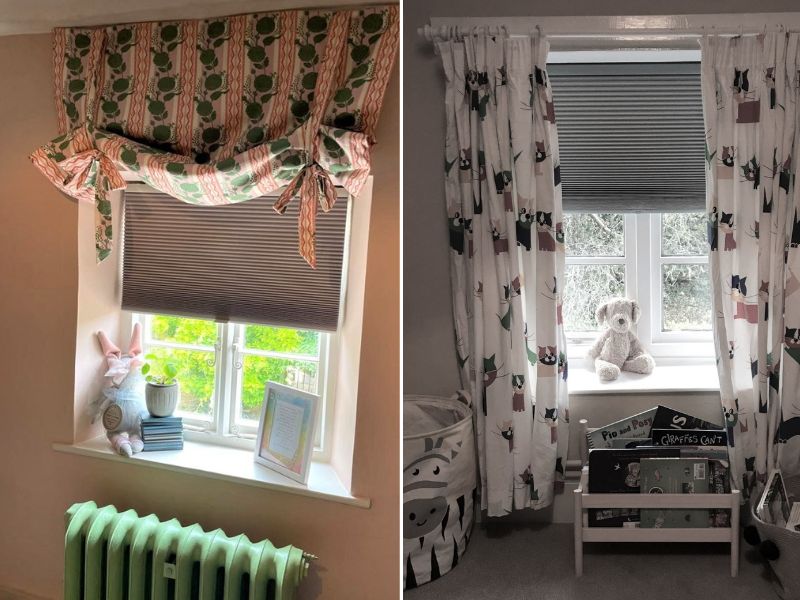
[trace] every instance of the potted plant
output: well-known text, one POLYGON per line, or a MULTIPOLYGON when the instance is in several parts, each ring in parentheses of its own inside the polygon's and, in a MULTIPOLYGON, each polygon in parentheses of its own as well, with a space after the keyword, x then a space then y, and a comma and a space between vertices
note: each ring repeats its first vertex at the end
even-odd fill
POLYGON ((145 395, 147 408, 150 414, 157 417, 166 417, 172 415, 176 408, 179 400, 180 392, 179 384, 177 380, 178 369, 175 363, 167 360, 162 360, 152 353, 145 356, 147 361, 142 367, 142 373, 146 379, 145 395))

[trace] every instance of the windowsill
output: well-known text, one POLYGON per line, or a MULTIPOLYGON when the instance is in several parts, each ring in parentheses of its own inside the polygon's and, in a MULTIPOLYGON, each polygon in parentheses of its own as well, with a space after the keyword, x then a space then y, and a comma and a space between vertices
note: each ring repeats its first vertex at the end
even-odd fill
POLYGON ((113 452, 105 436, 98 437, 76 444, 53 443, 53 449, 60 452, 128 463, 134 465, 208 477, 224 481, 331 501, 369 509, 372 500, 352 496, 341 482, 331 465, 312 461, 308 482, 305 486, 254 462, 253 452, 236 448, 189 441, 184 441, 184 451, 142 452, 131 458, 124 457, 113 452))
POLYGON ((683 392, 719 392, 718 372, 713 360, 698 359, 695 364, 685 365, 669 364, 667 359, 663 359, 663 365, 659 359, 653 373, 646 375, 622 371, 617 380, 610 382, 601 382, 589 365, 589 360, 574 360, 576 367, 569 369, 568 388, 570 394, 601 394, 605 393, 626 394, 683 392))

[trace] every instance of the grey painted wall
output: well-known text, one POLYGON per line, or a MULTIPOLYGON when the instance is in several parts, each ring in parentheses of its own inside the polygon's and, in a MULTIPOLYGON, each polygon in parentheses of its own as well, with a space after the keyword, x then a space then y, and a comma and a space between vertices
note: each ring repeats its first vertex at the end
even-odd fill
POLYGON ((433 52, 432 46, 419 38, 415 31, 433 16, 605 15, 758 12, 788 12, 800 9, 796 0, 769 0, 754 5, 750 0, 724 0, 720 1, 672 0, 647 4, 634 0, 574 0, 567 2, 500 0, 403 0, 404 132, 404 223, 403 228, 404 250, 404 392, 408 393, 449 395, 459 384, 453 341, 448 258, 447 230, 443 197, 443 161, 444 127, 443 90, 440 60, 433 52))

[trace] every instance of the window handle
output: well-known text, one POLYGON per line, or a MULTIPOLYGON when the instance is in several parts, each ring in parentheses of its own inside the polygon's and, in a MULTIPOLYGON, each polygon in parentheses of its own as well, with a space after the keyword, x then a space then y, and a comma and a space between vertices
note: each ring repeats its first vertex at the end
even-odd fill
POLYGON ((238 343, 234 343, 232 347, 233 347, 233 364, 234 368, 238 369, 242 369, 243 366, 242 355, 240 351, 240 346, 238 343))
POLYGON ((206 362, 209 367, 215 367, 218 357, 218 356, 221 351, 221 344, 218 340, 214 345, 214 353, 213 358, 207 359, 206 362))

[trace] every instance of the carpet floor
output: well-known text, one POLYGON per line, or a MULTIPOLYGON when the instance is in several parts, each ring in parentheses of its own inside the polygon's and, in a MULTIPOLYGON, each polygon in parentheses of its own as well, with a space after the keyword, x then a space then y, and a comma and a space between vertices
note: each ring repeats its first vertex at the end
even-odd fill
POLYGON ((504 525, 476 526, 469 546, 457 567, 437 580, 405 592, 404 600, 584 600, 700 600, 777 600, 768 571, 750 546, 742 542, 738 578, 730 578, 728 544, 655 544, 591 543, 584 546, 584 575, 578 579, 574 577, 572 526, 568 524, 545 525, 504 525))

